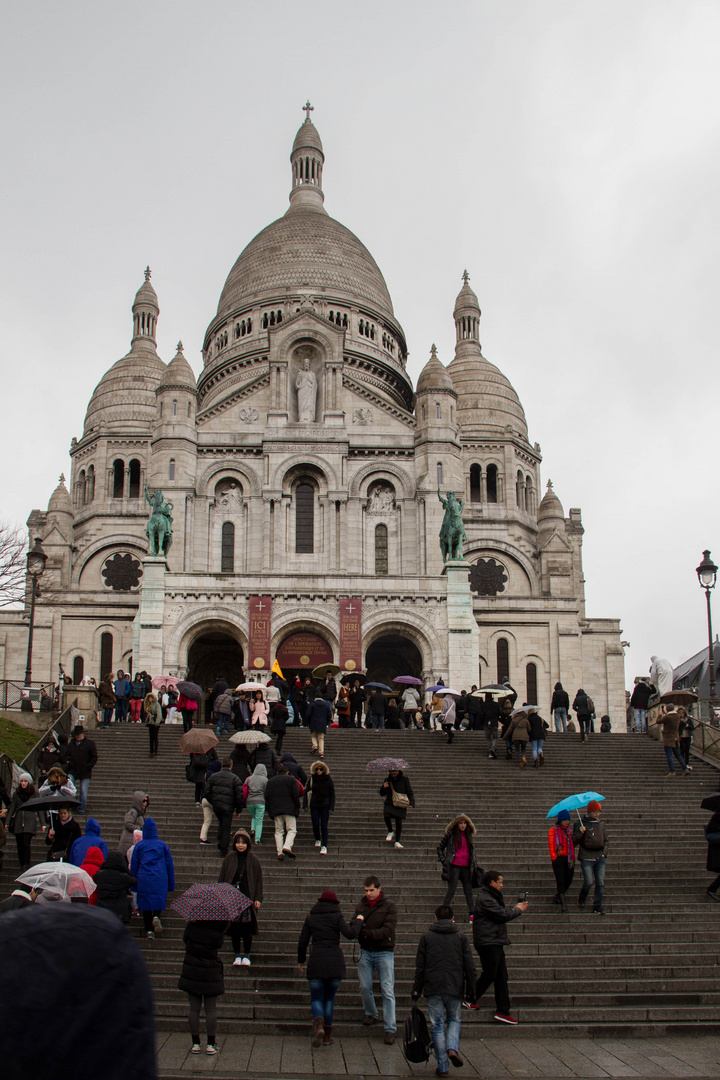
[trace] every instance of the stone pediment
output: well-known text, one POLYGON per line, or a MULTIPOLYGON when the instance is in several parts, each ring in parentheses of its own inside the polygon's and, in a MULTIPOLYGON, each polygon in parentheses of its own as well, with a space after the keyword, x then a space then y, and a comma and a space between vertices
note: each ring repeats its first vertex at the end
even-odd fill
POLYGON ((572 546, 567 539, 556 531, 554 531, 544 543, 539 546, 540 553, 567 553, 572 554, 572 546))
POLYGON ((72 537, 67 537, 55 522, 48 534, 43 537, 43 545, 48 547, 57 546, 69 546, 72 537))
MULTIPOLYGON (((362 426, 370 424, 373 418, 367 415, 368 411, 378 410, 399 420, 408 427, 415 428, 415 419, 413 415, 382 397, 380 393, 375 390, 370 377, 358 378, 355 374, 351 375, 343 370, 342 381, 343 388, 350 391, 358 399, 357 404, 350 404, 346 410, 353 423, 362 426)), ((378 384, 378 390, 384 390, 382 386, 378 384)))
MULTIPOLYGON (((225 383, 222 389, 231 390, 221 399, 216 401, 208 407, 201 410, 197 415, 197 425, 202 426, 221 414, 232 408, 240 402, 269 386, 270 381, 268 368, 264 367, 261 371, 245 379, 238 377, 235 385, 225 383)), ((248 415, 248 422, 253 422, 252 407, 250 404, 248 415)))

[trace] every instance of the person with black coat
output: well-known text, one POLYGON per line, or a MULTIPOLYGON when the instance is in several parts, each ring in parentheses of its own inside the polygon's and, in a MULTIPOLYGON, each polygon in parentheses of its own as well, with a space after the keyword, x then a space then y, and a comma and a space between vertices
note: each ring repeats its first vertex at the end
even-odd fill
POLYGON ((275 751, 269 742, 259 744, 251 754, 248 763, 250 774, 258 764, 264 764, 266 767, 268 779, 276 774, 280 761, 275 751))
POLYGON ((312 943, 306 976, 309 983, 313 1021, 312 1046, 333 1044, 332 1031, 335 996, 346 973, 345 960, 340 945, 340 933, 349 940, 356 938, 363 924, 363 915, 357 914, 349 925, 342 915, 336 894, 330 890, 324 890, 305 919, 298 943, 298 963, 300 974, 304 973, 308 947, 312 943))
POLYGON ((496 748, 498 736, 498 728, 500 720, 500 706, 490 693, 487 693, 482 704, 482 724, 484 728, 488 747, 488 759, 493 760, 497 758, 496 748))
POLYGON ((311 735, 311 748, 322 760, 324 756, 324 742, 327 729, 332 720, 332 702, 327 698, 322 696, 322 691, 318 690, 314 699, 307 710, 307 719, 311 735))
POLYGON ((510 944, 507 932, 507 923, 524 914, 528 907, 527 901, 520 901, 512 907, 506 907, 502 893, 503 887, 503 877, 498 871, 490 870, 483 875, 483 884, 476 897, 473 926, 473 941, 481 962, 482 972, 476 984, 474 1006, 478 1009, 477 1002, 490 986, 494 985, 496 1007, 495 1020, 511 1025, 515 1025, 519 1022, 511 1015, 507 969, 503 946, 510 944))
POLYGON ((191 1052, 198 1055, 201 1051, 200 1040, 200 1013, 204 1001, 207 1035, 207 1054, 211 1056, 219 1052, 217 1041, 217 997, 225 993, 222 962, 217 953, 222 946, 228 923, 220 921, 190 921, 186 926, 183 936, 185 952, 178 988, 188 994, 189 1012, 188 1020, 192 1041, 191 1052))
POLYGON ((299 727, 303 727, 305 722, 305 710, 306 704, 299 678, 297 675, 289 691, 289 700, 294 712, 295 720, 295 726, 299 727))
POLYGON ((0 913, 20 910, 34 903, 38 895, 38 890, 33 889, 30 885, 18 882, 16 882, 14 891, 4 900, 0 904, 0 913))
POLYGON ((647 733, 648 727, 648 704, 650 699, 655 693, 655 687, 644 680, 640 680, 634 687, 630 702, 630 706, 634 712, 634 734, 647 733))
POLYGON ((713 900, 720 903, 720 856, 720 810, 712 815, 711 819, 704 828, 705 837, 708 845, 707 851, 706 870, 718 874, 706 891, 708 896, 713 900))
POLYGON ((37 756, 38 778, 39 787, 46 780, 51 768, 58 767, 61 763, 58 744, 52 735, 37 756))
POLYGON ((110 851, 103 864, 98 870, 94 878, 97 891, 97 906, 112 912, 123 923, 127 925, 130 921, 131 915, 131 905, 129 893, 136 888, 137 880, 128 870, 127 857, 118 851, 110 851))
POLYGON ((52 814, 52 826, 46 834, 46 843, 49 848, 47 855, 48 860, 67 860, 72 844, 82 835, 79 823, 73 818, 70 810, 65 806, 58 810, 57 815, 52 814))
POLYGON ((528 709, 528 718, 530 741, 533 759, 533 766, 538 767, 544 764, 543 744, 544 744, 546 730, 549 726, 538 713, 537 708, 531 705, 527 707, 528 709))
POLYGON ((437 1062, 436 1076, 448 1077, 450 1061, 457 1068, 464 1064, 459 1052, 462 1000, 473 998, 476 978, 476 970, 469 941, 455 923, 453 908, 444 903, 436 909, 434 922, 420 940, 416 955, 414 980, 411 998, 416 1002, 422 992, 426 996, 433 1044, 437 1062))
POLYGON ((97 762, 98 754, 95 742, 87 737, 84 728, 78 724, 72 731, 73 738, 69 744, 68 750, 67 771, 75 783, 80 801, 79 813, 86 813, 87 800, 92 772, 97 762))
POLYGON ((355 680, 349 694, 350 710, 350 717, 349 719, 350 727, 362 728, 363 724, 363 707, 366 700, 366 692, 360 684, 359 680, 355 680))
POLYGON ((208 712, 206 715, 206 723, 212 724, 216 700, 227 691, 229 687, 224 675, 219 673, 215 682, 212 687, 207 705, 208 712))
POLYGON ((316 849, 320 848, 320 854, 327 855, 329 817, 335 810, 335 787, 327 765, 321 761, 315 761, 312 765, 310 771, 310 779, 304 795, 303 806, 308 808, 308 798, 316 849))
POLYGON ((332 705, 337 697, 337 686, 333 677, 329 673, 325 677, 323 682, 319 688, 321 697, 332 705))
POLYGON ((587 742, 589 739, 590 728, 593 711, 590 706, 589 699, 584 689, 580 688, 576 693, 572 708, 576 712, 580 731, 581 741, 587 742))
POLYGON ((554 718, 555 732, 567 732, 567 718, 570 707, 569 697, 567 693, 560 682, 556 682, 551 702, 550 710, 554 718))
POLYGON ((265 791, 265 813, 274 820, 277 857, 281 862, 286 857, 294 860, 296 857, 292 849, 297 832, 297 818, 300 808, 300 791, 297 779, 289 773, 284 765, 278 763, 278 772, 269 779, 265 791))
POLYGON ((263 900, 263 877, 261 863, 252 850, 252 840, 246 829, 240 829, 233 836, 231 849, 225 857, 220 869, 218 881, 231 884, 252 901, 252 906, 228 925, 235 957, 233 966, 251 966, 250 955, 252 943, 252 937, 258 935, 258 926, 257 913, 263 900))
POLYGON ((394 842, 395 849, 403 849, 400 840, 403 822, 406 818, 408 805, 414 807, 415 803, 414 793, 409 780, 401 770, 390 770, 386 779, 380 787, 379 792, 384 799, 384 819, 387 830, 386 842, 394 842), (404 800, 392 799, 394 795, 406 796, 404 800), (399 800, 403 805, 396 805, 399 800))
POLYGON ((385 719, 387 702, 383 693, 379 690, 374 690, 368 700, 368 717, 370 722, 370 726, 375 730, 379 729, 385 729, 385 719))
POLYGON ((270 727, 270 731, 276 735, 276 739, 275 750, 278 755, 282 753, 282 746, 286 730, 289 714, 287 707, 281 700, 272 705, 269 715, 270 727))
POLYGON ((205 799, 210 803, 218 820, 217 843, 220 854, 225 857, 228 853, 233 814, 242 810, 244 806, 241 780, 232 772, 232 758, 227 757, 222 760, 222 769, 210 776, 205 785, 205 799))
POLYGON ((289 751, 285 751, 282 755, 280 760, 282 764, 286 766, 288 772, 299 780, 303 787, 307 786, 308 780, 307 774, 302 766, 289 751))
MULTIPOLYGON (((484 716, 484 704, 482 698, 475 693, 477 688, 473 685, 470 693, 467 697, 465 704, 465 710, 468 722, 468 730, 474 731, 478 731, 483 728, 484 716)), ((492 700, 491 694, 489 699, 492 700)))
POLYGON ((31 848, 32 840, 37 831, 37 815, 34 810, 23 810, 24 803, 34 797, 36 793, 30 774, 22 772, 19 778, 18 785, 12 797, 9 809, 4 808, 0 813, 0 818, 7 818, 7 828, 15 837, 19 864, 22 872, 29 868, 31 860, 31 848))

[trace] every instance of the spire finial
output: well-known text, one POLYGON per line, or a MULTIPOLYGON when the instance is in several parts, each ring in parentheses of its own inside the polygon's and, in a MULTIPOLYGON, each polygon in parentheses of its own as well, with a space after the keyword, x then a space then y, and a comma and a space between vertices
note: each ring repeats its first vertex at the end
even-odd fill
POLYGON ((550 491, 554 490, 553 489, 553 485, 552 481, 548 478, 547 485, 547 489, 550 491))
POLYGON ((431 359, 437 359, 437 349, 435 344, 433 343, 431 347, 431 359))
POLYGON ((462 276, 464 284, 468 284, 470 277, 470 276, 467 270, 465 269, 462 276))
POLYGON ((306 113, 306 121, 310 121, 310 112, 315 110, 311 104, 308 99, 305 104, 302 108, 306 113))
POLYGON ((151 276, 151 271, 149 265, 148 265, 144 273, 145 281, 149 283, 151 276))
POLYGON ((59 484, 64 484, 65 482, 65 477, 64 473, 61 473, 59 477, 59 484))
POLYGON ((178 353, 182 353, 183 349, 183 344, 181 340, 179 340, 177 346, 177 351, 178 353))

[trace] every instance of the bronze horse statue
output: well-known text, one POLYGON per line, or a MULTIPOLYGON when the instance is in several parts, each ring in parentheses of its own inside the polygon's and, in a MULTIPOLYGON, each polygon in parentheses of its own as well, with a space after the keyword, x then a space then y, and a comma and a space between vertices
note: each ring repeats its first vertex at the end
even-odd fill
POLYGON ((165 502, 162 492, 156 488, 151 497, 146 483, 145 485, 145 498, 153 510, 144 530, 149 542, 149 554, 152 556, 167 555, 172 542, 172 519, 171 512, 174 504, 165 502))
POLYGON ((464 502, 457 500, 453 492, 449 492, 444 500, 438 487, 438 497, 445 510, 445 514, 441 528, 439 539, 444 562, 450 559, 463 559, 462 544, 467 538, 462 518, 462 512, 464 508, 464 502))

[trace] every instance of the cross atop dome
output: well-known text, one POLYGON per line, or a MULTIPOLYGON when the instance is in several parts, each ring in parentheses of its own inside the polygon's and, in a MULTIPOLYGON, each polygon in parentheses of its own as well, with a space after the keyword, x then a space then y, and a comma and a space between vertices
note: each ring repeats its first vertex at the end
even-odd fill
POLYGON ((149 265, 148 265, 144 273, 144 277, 146 282, 149 282, 151 277, 151 271, 149 265))
POLYGON ((310 121, 310 112, 315 110, 311 104, 308 99, 305 104, 302 108, 306 113, 306 121, 310 121))
POLYGON ((468 285, 470 278, 470 276, 467 270, 465 269, 462 276, 463 282, 468 285))

